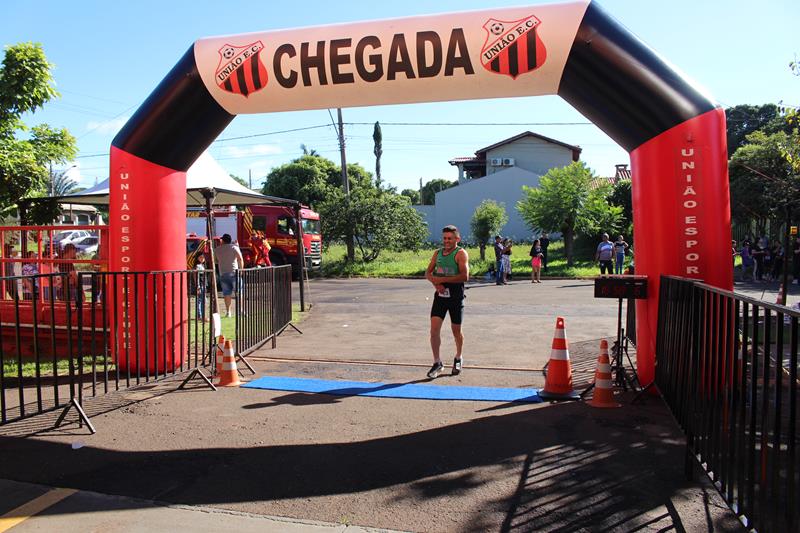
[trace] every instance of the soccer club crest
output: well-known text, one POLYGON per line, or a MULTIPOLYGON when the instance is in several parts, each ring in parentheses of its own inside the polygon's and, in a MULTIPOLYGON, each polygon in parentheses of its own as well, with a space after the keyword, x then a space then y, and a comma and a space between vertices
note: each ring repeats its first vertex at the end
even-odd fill
POLYGON ((218 85, 222 90, 247 97, 250 93, 254 93, 264 88, 268 81, 267 72, 260 55, 265 47, 260 40, 244 46, 238 46, 226 44, 218 50, 220 59, 215 76, 218 85))
POLYGON ((484 67, 491 72, 510 76, 514 79, 523 74, 534 70, 542 66, 546 59, 546 49, 539 36, 538 32, 541 21, 532 15, 516 21, 503 21, 495 19, 489 19, 483 26, 487 34, 486 42, 481 52, 481 61, 484 67))

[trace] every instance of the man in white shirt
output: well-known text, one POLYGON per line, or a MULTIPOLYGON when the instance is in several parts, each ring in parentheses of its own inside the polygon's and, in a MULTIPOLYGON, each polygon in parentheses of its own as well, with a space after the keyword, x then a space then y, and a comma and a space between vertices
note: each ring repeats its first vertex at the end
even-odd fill
POLYGON ((222 244, 215 248, 215 255, 219 269, 221 286, 226 309, 226 317, 232 316, 231 307, 233 294, 236 289, 237 272, 236 271, 244 267, 243 257, 237 244, 232 244, 232 237, 227 233, 222 236, 222 244))

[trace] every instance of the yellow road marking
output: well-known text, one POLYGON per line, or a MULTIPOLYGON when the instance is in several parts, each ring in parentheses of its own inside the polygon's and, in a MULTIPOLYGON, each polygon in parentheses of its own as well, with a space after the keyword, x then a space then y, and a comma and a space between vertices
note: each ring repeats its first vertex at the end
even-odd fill
POLYGON ((16 508, 0 517, 0 533, 4 532, 59 502, 77 492, 73 489, 56 488, 16 508))

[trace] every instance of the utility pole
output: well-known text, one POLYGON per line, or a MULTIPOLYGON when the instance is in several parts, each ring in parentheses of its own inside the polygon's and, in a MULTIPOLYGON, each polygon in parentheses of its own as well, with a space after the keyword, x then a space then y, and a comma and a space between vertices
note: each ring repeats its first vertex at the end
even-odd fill
MULTIPOLYGON (((338 129, 342 177, 343 189, 348 202, 350 197, 349 180, 347 174, 347 169, 345 149, 345 144, 343 128, 343 121, 341 108, 337 108, 338 122, 338 129)), ((352 231, 352 226, 348 225, 348 231, 345 239, 347 248, 347 258, 349 262, 353 262, 355 257, 354 245, 352 231)))
POLYGON ((252 169, 249 169, 248 174, 249 172, 249 187, 252 191, 252 169))

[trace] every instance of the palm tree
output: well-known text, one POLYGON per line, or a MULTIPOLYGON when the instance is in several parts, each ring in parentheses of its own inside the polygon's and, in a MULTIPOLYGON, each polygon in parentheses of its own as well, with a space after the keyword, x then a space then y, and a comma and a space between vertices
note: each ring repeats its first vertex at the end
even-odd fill
POLYGON ((303 152, 303 155, 312 156, 317 156, 320 154, 314 149, 309 149, 305 144, 301 144, 300 146, 303 152))
POLYGON ((71 194, 75 192, 78 185, 76 181, 67 176, 69 169, 68 170, 54 175, 52 185, 52 196, 57 196, 59 197, 71 194))

